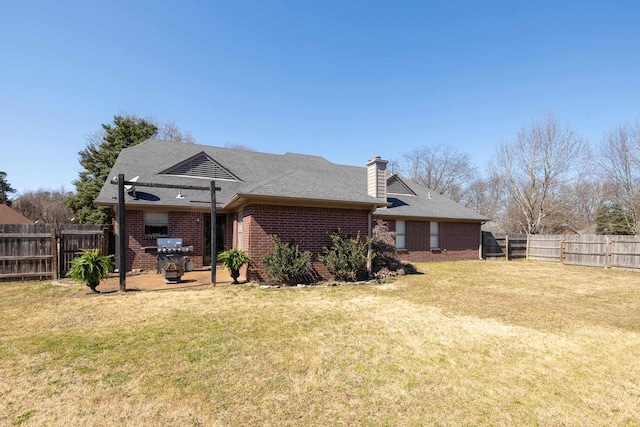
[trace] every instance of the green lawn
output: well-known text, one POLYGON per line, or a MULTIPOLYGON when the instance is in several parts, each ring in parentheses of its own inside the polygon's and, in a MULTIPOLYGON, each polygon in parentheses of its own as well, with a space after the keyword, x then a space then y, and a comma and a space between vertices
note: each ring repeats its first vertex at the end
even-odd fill
POLYGON ((471 262, 420 264, 421 275, 401 277, 394 282, 376 285, 265 289, 246 285, 77 297, 83 286, 54 286, 47 283, 0 283, 0 425, 47 426, 143 426, 280 425, 417 426, 421 425, 640 426, 640 273, 525 262, 471 262))

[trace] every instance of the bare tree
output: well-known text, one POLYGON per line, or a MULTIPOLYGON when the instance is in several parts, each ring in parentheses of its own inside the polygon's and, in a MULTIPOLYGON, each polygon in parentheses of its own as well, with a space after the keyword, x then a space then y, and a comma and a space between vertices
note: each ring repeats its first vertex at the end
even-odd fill
POLYGON ((535 121, 528 127, 523 127, 519 132, 515 142, 502 144, 497 148, 496 171, 500 176, 501 188, 508 200, 506 212, 512 225, 520 232, 531 234, 550 233, 566 218, 569 207, 566 197, 568 189, 575 183, 588 159, 589 151, 585 141, 569 127, 563 127, 555 116, 551 115, 541 121, 535 121))
POLYGON ((391 168, 392 172, 398 172, 416 182, 450 198, 457 202, 462 201, 470 184, 476 179, 477 173, 476 169, 472 164, 469 154, 459 152, 456 148, 448 145, 433 145, 431 146, 422 146, 404 154, 400 160, 391 161, 391 168))
POLYGON ((608 200, 611 200, 612 189, 613 187, 610 182, 599 179, 594 179, 583 174, 567 192, 567 200, 572 209, 568 214, 568 222, 575 230, 581 230, 595 225, 598 213, 608 200))
POLYGON ((37 220, 50 224, 66 224, 74 222, 73 213, 71 209, 65 205, 65 201, 71 193, 62 188, 58 190, 52 190, 40 189, 36 191, 28 191, 22 194, 15 202, 15 210, 30 219, 37 220))
POLYGON ((157 138, 170 141, 182 142, 192 144, 196 143, 195 139, 189 131, 184 132, 173 122, 160 122, 152 120, 150 121, 158 127, 157 138))
POLYGON ((491 219, 496 219, 501 215, 504 203, 504 198, 499 185, 500 177, 493 173, 488 178, 478 178, 469 185, 464 198, 460 202, 469 208, 491 219))
POLYGON ((602 168, 603 178, 611 182, 613 186, 612 201, 620 205, 625 212, 629 222, 627 225, 634 230, 636 234, 640 234, 640 121, 633 125, 622 125, 607 134, 600 147, 600 156, 597 164, 602 168))
POLYGON ((226 148, 240 150, 254 152, 257 151, 245 145, 244 144, 228 142, 224 144, 225 149, 226 148))

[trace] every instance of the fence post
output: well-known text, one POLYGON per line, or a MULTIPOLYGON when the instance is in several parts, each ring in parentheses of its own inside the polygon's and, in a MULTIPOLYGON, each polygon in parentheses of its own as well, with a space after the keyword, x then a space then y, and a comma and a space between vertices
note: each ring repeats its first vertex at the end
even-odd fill
POLYGON ((509 236, 508 233, 505 237, 505 255, 506 261, 509 261, 509 253, 510 249, 509 240, 509 236))
POLYGON ((60 272, 58 266, 58 247, 57 249, 58 244, 57 233, 55 227, 51 231, 51 250, 52 262, 51 260, 52 275, 53 279, 60 279, 60 272))
POLYGON ((560 260, 560 264, 564 264, 564 252, 565 238, 563 237, 561 237, 559 242, 559 246, 560 254, 559 252, 560 260))
POLYGON ((109 242, 109 228, 107 227, 103 227, 102 229, 102 233, 100 236, 100 246, 101 254, 104 255, 108 255, 109 253, 109 248, 108 250, 109 242))
POLYGON ((529 251, 530 239, 530 235, 528 232, 527 236, 526 249, 526 260, 529 260, 529 251))
POLYGON ((609 237, 609 236, 606 237, 605 250, 605 257, 604 268, 607 269, 610 267, 611 247, 611 241, 609 237))

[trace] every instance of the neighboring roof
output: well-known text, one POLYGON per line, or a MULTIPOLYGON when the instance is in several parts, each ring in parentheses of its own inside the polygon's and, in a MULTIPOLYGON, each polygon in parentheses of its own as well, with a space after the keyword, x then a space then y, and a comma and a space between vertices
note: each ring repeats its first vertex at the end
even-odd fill
POLYGON ((504 234, 508 233, 506 231, 498 222, 491 220, 482 225, 482 231, 494 233, 492 234, 504 234))
POLYGON ((32 224, 35 222, 22 215, 10 207, 4 204, 0 204, 0 224, 32 224))
POLYGON ((583 235, 592 235, 597 234, 597 224, 593 224, 586 227, 579 230, 578 229, 578 234, 583 235))
MULTIPOLYGON (((122 173, 128 181, 137 176, 139 182, 160 184, 209 187, 211 176, 216 176, 215 184, 222 189, 215 194, 218 206, 227 207, 239 199, 277 198, 297 203, 344 203, 378 207, 374 214, 385 215, 462 219, 480 221, 485 218, 442 196, 434 194, 431 199, 427 197, 430 190, 394 175, 390 179, 391 187, 401 194, 390 194, 388 200, 393 205, 385 210, 381 201, 367 194, 367 168, 334 164, 321 157, 289 153, 282 155, 151 139, 121 152, 110 174, 112 180, 122 173), (200 178, 193 175, 205 176, 200 178)), ((167 207, 189 209, 204 208, 211 195, 205 190, 182 189, 180 193, 185 198, 176 198, 177 189, 139 186, 135 190, 136 198, 127 195, 126 205, 167 207)), ((95 202, 102 205, 117 205, 117 185, 106 182, 95 202)))

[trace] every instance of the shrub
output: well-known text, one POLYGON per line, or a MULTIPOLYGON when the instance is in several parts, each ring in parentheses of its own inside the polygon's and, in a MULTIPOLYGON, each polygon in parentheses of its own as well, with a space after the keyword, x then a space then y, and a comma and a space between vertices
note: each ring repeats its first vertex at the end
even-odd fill
POLYGON ((409 263, 403 262, 397 257, 397 250, 395 241, 396 233, 390 230, 387 222, 378 219, 373 229, 373 237, 372 248, 376 255, 372 263, 372 269, 376 278, 381 279, 391 276, 396 276, 400 274, 413 274, 417 273, 415 266, 409 263))
POLYGON ((400 266, 400 262, 397 258, 397 250, 395 240, 396 233, 389 230, 388 223, 378 219, 373 229, 373 237, 372 248, 376 254, 372 267, 373 271, 377 272, 384 269, 391 271, 396 271, 400 266))
POLYGON ((334 275, 337 280, 356 281, 358 272, 366 268, 368 257, 368 246, 373 240, 369 238, 361 239, 359 233, 356 239, 349 238, 338 230, 329 235, 332 242, 332 248, 323 247, 323 252, 317 257, 326 267, 330 273, 334 275))
POLYGON ((262 260, 269 275, 276 281, 287 284, 293 284, 297 282, 303 282, 308 280, 311 269, 311 262, 312 254, 308 251, 301 252, 297 244, 291 244, 287 242, 283 242, 275 235, 271 235, 270 238, 274 245, 274 251, 263 256, 262 260))

